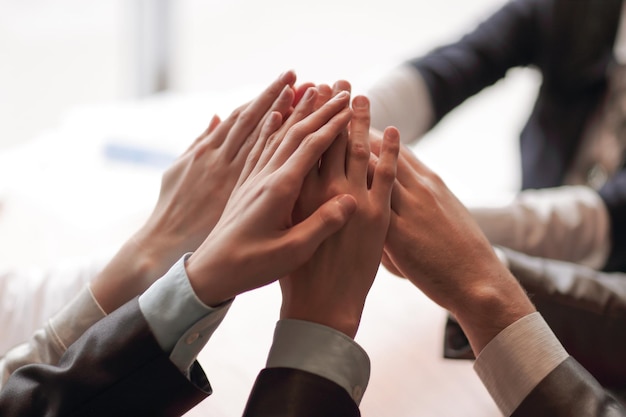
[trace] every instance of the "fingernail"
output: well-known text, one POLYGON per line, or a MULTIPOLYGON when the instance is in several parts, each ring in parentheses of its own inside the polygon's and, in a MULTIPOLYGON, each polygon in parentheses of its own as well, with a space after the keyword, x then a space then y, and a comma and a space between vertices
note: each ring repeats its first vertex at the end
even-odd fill
POLYGON ((356 200, 351 195, 345 194, 347 195, 343 195, 337 199, 337 203, 342 207, 345 213, 345 214, 349 215, 353 213, 356 209, 357 207, 356 200))
POLYGON ((310 100, 314 97, 316 90, 316 88, 314 87, 309 87, 306 91, 304 96, 304 100, 310 100))
POLYGON ((289 83, 293 77, 295 73, 294 71, 290 69, 284 72, 279 76, 279 80, 285 83, 289 83))
POLYGON ((368 104, 368 101, 366 97, 362 96, 358 96, 356 97, 355 97, 352 104, 353 108, 357 109, 362 109, 367 108, 368 104))
POLYGON ((336 100, 340 100, 345 98, 349 96, 349 93, 346 91, 341 91, 333 98, 336 100))

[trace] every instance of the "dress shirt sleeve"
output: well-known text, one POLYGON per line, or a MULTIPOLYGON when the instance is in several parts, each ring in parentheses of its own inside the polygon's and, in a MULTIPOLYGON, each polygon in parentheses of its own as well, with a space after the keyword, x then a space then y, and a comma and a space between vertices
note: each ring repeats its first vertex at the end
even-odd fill
POLYGON ((44 327, 35 331, 30 340, 11 349, 0 359, 0 371, 2 378, 0 385, 0 389, 9 377, 16 369, 29 364, 56 364, 67 349, 73 343, 90 327, 106 315, 96 302, 88 286, 86 286, 82 291, 60 311, 48 321, 44 327))
POLYGON ((578 263, 598 270, 604 266, 611 251, 611 220, 605 203, 597 192, 587 186, 564 186, 555 188, 521 191, 513 201, 506 205, 495 207, 469 207, 470 212, 492 244, 509 248, 529 255, 578 263))
POLYGON ((215 309, 205 305, 195 294, 187 276, 185 268, 185 261, 191 254, 186 254, 161 278, 145 291, 139 298, 139 306, 157 341, 164 351, 171 352, 170 359, 183 373, 187 373, 195 359, 225 316, 232 303, 232 299, 215 309))
POLYGON ((399 130, 402 143, 411 143, 415 141, 431 128, 434 121, 434 111, 429 92, 420 73, 410 65, 404 65, 391 70, 370 87, 366 93, 370 101, 371 115, 371 127, 382 131, 389 126, 395 126, 399 130))
POLYGON ((532 390, 559 365, 569 357, 567 353, 540 314, 535 312, 520 319, 499 333, 480 353, 474 364, 474 368, 483 383, 501 411, 506 416, 510 416, 532 390))
POLYGON ((292 368, 306 371, 327 378, 345 389, 355 402, 359 404, 369 381, 370 371, 370 361, 366 353, 355 341, 339 331, 320 324, 300 320, 284 319, 278 322, 276 327, 272 346, 268 355, 267 368, 292 368))

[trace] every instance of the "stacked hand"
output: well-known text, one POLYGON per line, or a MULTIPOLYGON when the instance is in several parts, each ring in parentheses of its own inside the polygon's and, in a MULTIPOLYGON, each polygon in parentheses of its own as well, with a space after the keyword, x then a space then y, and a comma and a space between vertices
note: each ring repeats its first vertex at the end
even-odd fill
POLYGON ((102 307, 109 313, 143 291, 165 272, 184 253, 195 250, 211 231, 217 222, 239 177, 252 148, 258 141, 263 123, 269 119, 275 120, 286 115, 291 111, 295 93, 293 87, 296 77, 292 71, 288 71, 273 82, 254 100, 238 108, 223 122, 215 115, 207 128, 164 174, 159 198, 153 212, 145 224, 121 249, 105 269, 91 284, 94 295, 102 307))
POLYGON ((222 216, 209 236, 187 262, 186 269, 193 288, 207 305, 217 305, 245 291, 264 285, 290 273, 310 258, 320 244, 344 225, 356 208, 355 198, 342 191, 330 193, 305 217, 294 223, 292 213, 306 177, 342 131, 346 129, 351 117, 348 93, 339 94, 319 108, 315 109, 318 95, 315 88, 309 88, 289 117, 281 126, 280 113, 272 113, 265 122, 259 139, 252 150, 222 216))
MULTIPOLYGON (((370 157, 369 134, 369 102, 364 96, 358 96, 353 101, 353 116, 349 131, 344 131, 324 154, 319 165, 315 165, 307 175, 294 215, 295 219, 304 218, 330 196, 340 193, 348 193, 356 199, 358 209, 344 227, 321 244, 310 260, 280 282, 284 300, 280 317, 316 322, 339 330, 351 337, 355 337, 367 294, 373 282, 379 265, 386 233, 389 225, 391 189, 394 181, 399 142, 398 132, 394 129, 388 129, 385 133, 378 163, 375 167, 370 187, 368 187, 368 168, 370 157)), ((350 87, 339 82, 335 87, 335 95, 342 88, 350 87)))
MULTIPOLYGON (((468 212, 437 175, 429 169, 406 148, 401 148, 396 179, 391 200, 392 213, 385 248, 384 264, 392 272, 407 278, 435 302, 453 313, 465 331, 476 354, 500 331, 518 319, 534 311, 534 308, 515 279, 498 259, 488 241, 468 212)), ((375 154, 380 147, 381 140, 374 137, 372 141, 375 154)))

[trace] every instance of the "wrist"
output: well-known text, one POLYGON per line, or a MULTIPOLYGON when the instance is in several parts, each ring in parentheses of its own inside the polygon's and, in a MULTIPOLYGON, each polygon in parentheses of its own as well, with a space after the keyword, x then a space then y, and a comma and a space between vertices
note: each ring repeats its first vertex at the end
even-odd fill
POLYGON ((110 313, 144 291, 157 279, 166 272, 166 268, 160 267, 157 259, 142 249, 131 239, 124 244, 103 270, 95 277, 90 286, 94 297, 106 312, 110 313))
POLYGON ((210 307, 216 307, 233 298, 238 294, 228 290, 228 279, 215 279, 215 277, 223 277, 228 274, 220 271, 218 266, 212 266, 207 264, 205 259, 199 258, 196 252, 189 257, 185 263, 185 270, 191 286, 197 297, 206 305, 210 307))
POLYGON ((284 300, 281 307, 280 316, 281 319, 289 319, 315 323, 331 328, 340 332, 354 340, 360 323, 362 307, 358 313, 349 313, 350 308, 335 309, 322 303, 314 304, 309 308, 299 303, 290 303, 284 300))
POLYGON ((465 296, 449 308, 463 329, 469 340, 475 355, 479 354, 486 345, 503 330, 521 318, 537 311, 523 289, 507 269, 503 268, 496 272, 481 284, 465 289, 465 296))

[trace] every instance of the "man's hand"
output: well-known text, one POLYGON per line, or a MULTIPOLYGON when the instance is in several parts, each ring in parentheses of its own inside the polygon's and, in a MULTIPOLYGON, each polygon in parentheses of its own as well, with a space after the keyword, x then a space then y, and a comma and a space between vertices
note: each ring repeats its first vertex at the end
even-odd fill
POLYGON ((518 319, 535 311, 533 306, 517 282, 497 258, 491 246, 467 210, 449 190, 440 178, 421 163, 408 149, 402 148, 398 162, 397 179, 393 190, 391 202, 392 210, 390 225, 385 246, 386 260, 391 270, 407 278, 435 302, 452 312, 464 329, 476 354, 500 331, 518 319))
MULTIPOLYGON (((290 275, 280 280, 283 297, 281 318, 296 319, 319 323, 336 329, 354 338, 358 328, 365 300, 377 272, 389 223, 391 189, 394 181, 399 145, 399 135, 394 128, 386 129, 379 160, 375 167, 370 189, 368 186, 368 169, 370 150, 368 135, 369 127, 369 102, 364 96, 357 96, 353 102, 353 115, 349 133, 344 131, 323 156, 319 165, 314 166, 306 178, 294 215, 295 219, 305 218, 327 199, 337 194, 349 194, 356 198, 357 210, 345 227, 322 243, 310 260, 290 275)), ((349 88, 349 85, 337 83, 334 92, 341 88, 349 88)))
POLYGON ((350 121, 349 93, 341 93, 314 112, 317 93, 314 88, 309 88, 282 127, 280 114, 274 113, 268 118, 262 130, 260 139, 252 150, 240 179, 227 204, 223 214, 213 231, 196 252, 187 260, 186 269, 192 286, 202 301, 208 305, 217 305, 245 291, 265 285, 289 273, 309 259, 323 241, 342 227, 357 207, 354 197, 341 192, 331 195, 312 210, 311 214, 295 224, 292 220, 292 212, 306 176, 350 121))
POLYGON ((240 175, 251 149, 257 141, 264 121, 271 115, 281 117, 290 112, 294 97, 293 85, 295 81, 295 74, 289 70, 272 83, 254 100, 238 108, 223 123, 215 115, 208 127, 163 175, 160 194, 156 206, 144 226, 126 243, 108 266, 92 283, 92 290, 100 305, 109 313, 147 288, 153 281, 161 276, 184 253, 196 250, 216 224, 240 175))

